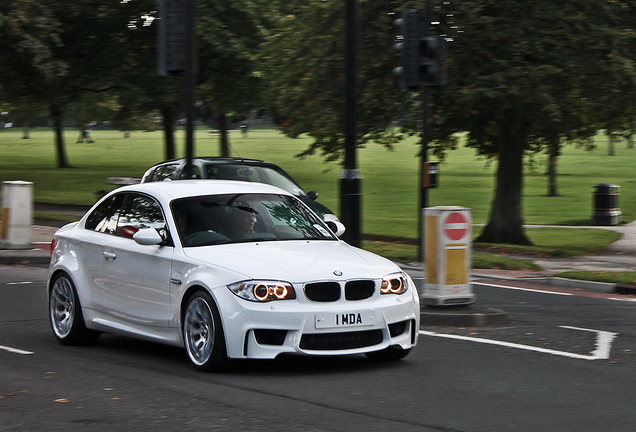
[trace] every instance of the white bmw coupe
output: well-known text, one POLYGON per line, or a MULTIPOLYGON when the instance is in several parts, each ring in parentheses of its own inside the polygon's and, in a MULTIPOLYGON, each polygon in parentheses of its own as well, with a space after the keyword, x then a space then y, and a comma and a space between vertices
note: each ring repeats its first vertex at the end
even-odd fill
POLYGON ((49 315, 53 333, 61 344, 74 345, 94 343, 103 331, 184 347, 191 363, 199 370, 220 370, 231 358, 270 359, 287 352, 308 355, 336 355, 365 354, 371 359, 396 360, 404 357, 416 345, 419 325, 419 297, 411 278, 391 261, 348 245, 336 236, 344 227, 332 222, 327 224, 292 194, 269 185, 247 182, 186 180, 143 184, 118 188, 97 202, 79 221, 59 229, 55 234, 48 276, 49 315))

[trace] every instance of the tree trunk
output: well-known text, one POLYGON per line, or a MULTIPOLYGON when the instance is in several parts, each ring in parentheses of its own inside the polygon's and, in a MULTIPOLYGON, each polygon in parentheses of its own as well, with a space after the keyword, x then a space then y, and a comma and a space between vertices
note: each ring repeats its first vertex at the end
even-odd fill
POLYGON ((175 130, 175 125, 177 118, 177 112, 173 108, 169 107, 162 107, 161 110, 164 128, 165 154, 165 159, 173 159, 176 157, 175 146, 175 140, 174 136, 175 130))
POLYGON ((220 157, 230 157, 229 144, 228 130, 227 125, 227 118, 225 113, 220 112, 218 116, 218 122, 220 137, 219 136, 220 142, 220 157))
POLYGON ((558 139, 551 142, 548 151, 548 168, 547 172, 548 178, 548 197, 554 197, 558 196, 557 179, 557 172, 558 158, 560 155, 560 143, 558 139))
POLYGON ((54 124, 55 138, 57 161, 57 168, 69 168, 71 167, 68 163, 66 155, 65 148, 63 132, 63 111, 61 106, 57 105, 52 105, 50 108, 50 116, 54 124))
POLYGON ((608 156, 615 156, 615 146, 617 139, 616 135, 613 133, 608 131, 608 156))
POLYGON ((475 242, 498 243, 526 245, 532 244, 524 234, 522 215, 523 158, 525 143, 523 139, 510 131, 510 125, 502 125, 498 150, 499 161, 496 176, 496 188, 489 220, 482 233, 475 242))

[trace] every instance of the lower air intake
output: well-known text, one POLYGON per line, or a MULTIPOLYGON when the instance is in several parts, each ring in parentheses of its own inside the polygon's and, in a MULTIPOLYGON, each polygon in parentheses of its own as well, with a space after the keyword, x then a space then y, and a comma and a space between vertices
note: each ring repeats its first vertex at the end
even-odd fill
POLYGON ((324 351, 347 350, 373 346, 381 343, 383 338, 381 329, 341 333, 309 334, 302 335, 300 346, 301 349, 309 350, 324 351))

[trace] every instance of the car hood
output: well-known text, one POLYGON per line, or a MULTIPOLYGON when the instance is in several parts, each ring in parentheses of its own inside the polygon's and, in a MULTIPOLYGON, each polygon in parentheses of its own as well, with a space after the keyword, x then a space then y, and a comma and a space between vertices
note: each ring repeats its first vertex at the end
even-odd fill
POLYGON ((341 241, 285 241, 283 242, 265 242, 210 246, 184 249, 184 253, 189 257, 208 264, 225 268, 244 275, 248 279, 284 280, 293 283, 324 279, 380 278, 401 269, 389 260, 363 250, 352 247, 341 241))

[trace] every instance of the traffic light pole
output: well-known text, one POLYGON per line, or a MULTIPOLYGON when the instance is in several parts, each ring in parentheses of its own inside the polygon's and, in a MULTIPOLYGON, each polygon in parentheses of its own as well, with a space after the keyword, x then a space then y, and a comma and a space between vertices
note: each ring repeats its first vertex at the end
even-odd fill
MULTIPOLYGON (((428 194, 424 176, 428 175, 425 169, 428 158, 429 126, 429 86, 424 86, 422 93, 422 124, 420 164, 420 206, 418 214, 419 241, 418 244, 418 260, 425 263, 425 250, 424 246, 425 238, 425 219, 423 215, 424 209, 428 207, 428 194)), ((425 0, 424 9, 424 27, 423 31, 425 36, 428 36, 430 32, 430 24, 432 20, 432 0, 425 0)))
POLYGON ((341 222, 345 225, 346 230, 342 238, 351 245, 359 247, 361 243, 361 177, 357 169, 356 152, 356 78, 357 71, 356 64, 356 46, 357 0, 346 0, 345 35, 346 40, 345 55, 345 119, 344 123, 345 151, 344 167, 340 176, 340 204, 341 222))
POLYGON ((420 208, 418 214, 419 227, 418 260, 423 263, 426 257, 424 248, 425 234, 425 219, 423 216, 424 209, 428 207, 428 188, 424 186, 425 182, 425 176, 429 174, 425 168, 428 160, 428 144, 429 122, 429 87, 424 87, 422 94, 422 126, 420 164, 420 208))

